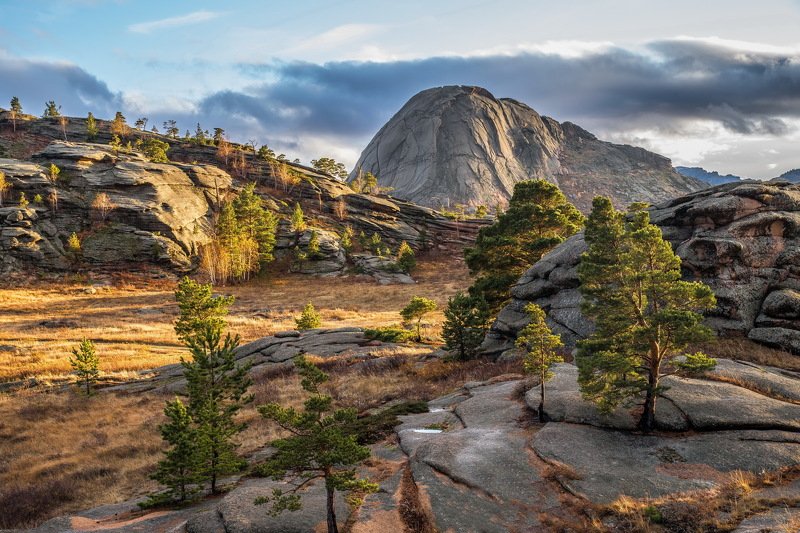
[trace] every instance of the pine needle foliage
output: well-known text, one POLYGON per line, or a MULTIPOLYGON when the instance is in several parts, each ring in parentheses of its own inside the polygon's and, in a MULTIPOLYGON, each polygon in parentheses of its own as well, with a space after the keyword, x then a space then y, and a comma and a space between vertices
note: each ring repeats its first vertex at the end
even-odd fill
POLYGON ((338 409, 334 407, 332 398, 322 393, 320 386, 328 380, 328 375, 301 356, 295 359, 295 365, 301 377, 301 386, 309 395, 302 410, 271 403, 259 407, 260 414, 288 432, 291 436, 273 441, 271 445, 277 450, 259 469, 261 474, 277 480, 285 480, 293 487, 289 490, 274 489, 271 494, 257 499, 256 504, 270 504, 269 513, 274 516, 284 511, 296 511, 302 507, 300 491, 315 480, 324 480, 327 499, 327 533, 339 533, 335 511, 335 492, 347 493, 347 501, 352 505, 359 505, 366 494, 377 491, 379 486, 358 476, 355 468, 371 456, 370 449, 358 443, 355 432, 357 413, 355 409, 338 409))
POLYGON ((583 254, 578 270, 583 298, 582 312, 595 322, 595 332, 587 339, 580 342, 578 355, 579 381, 583 395, 605 411, 611 410, 621 403, 644 397, 639 427, 644 431, 654 430, 656 399, 664 390, 659 381, 664 377, 681 371, 696 373, 713 368, 715 360, 702 353, 686 353, 686 345, 711 339, 713 335, 710 329, 702 324, 703 317, 700 313, 715 308, 716 302, 712 289, 700 282, 681 281, 681 260, 663 238, 660 228, 650 223, 649 213, 637 204, 628 216, 614 209, 609 198, 599 197, 593 200, 593 208, 586 225, 585 237, 589 250, 583 254))
POLYGON ((488 305, 482 297, 471 296, 462 292, 458 292, 448 300, 448 305, 444 312, 445 320, 442 326, 442 336, 448 350, 455 352, 458 359, 463 360, 475 357, 489 327, 490 315, 488 305))
POLYGON ((71 350, 73 357, 69 357, 69 362, 75 373, 87 396, 92 395, 91 387, 99 379, 99 359, 93 342, 87 338, 83 338, 79 346, 71 350))
POLYGON ((566 198, 557 186, 544 180, 532 180, 516 183, 507 211, 499 215, 495 223, 480 230, 474 246, 465 250, 465 259, 472 275, 478 277, 470 288, 470 294, 484 297, 493 313, 497 312, 510 297, 510 288, 522 275, 531 266, 545 254, 581 228, 584 218, 581 214, 566 198))
POLYGON ((545 321, 546 315, 541 307, 533 303, 528 303, 524 309, 530 318, 530 322, 520 331, 516 341, 517 346, 525 351, 523 366, 525 371, 538 377, 540 382, 540 401, 538 409, 539 422, 546 422, 547 418, 545 412, 546 384, 553 376, 551 369, 552 365, 563 361, 557 350, 563 345, 560 336, 553 333, 545 321))

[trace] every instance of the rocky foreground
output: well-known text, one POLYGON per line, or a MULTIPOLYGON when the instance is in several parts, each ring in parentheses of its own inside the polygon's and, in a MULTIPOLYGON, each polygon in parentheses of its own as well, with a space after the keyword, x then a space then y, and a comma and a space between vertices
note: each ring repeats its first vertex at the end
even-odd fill
MULTIPOLYGON (((652 222, 659 226, 681 259, 684 279, 703 281, 713 289, 718 303, 717 308, 707 314, 706 323, 722 335, 746 336, 752 340, 800 354, 800 185, 784 182, 746 182, 722 185, 655 206, 650 212, 652 222)), ((523 307, 529 302, 535 302, 547 311, 549 324, 569 346, 591 334, 593 324, 580 313, 581 298, 576 268, 586 245, 581 232, 565 241, 527 271, 511 290, 513 300, 499 315, 485 346, 488 351, 499 352, 511 348, 517 333, 528 321, 523 307)))
MULTIPOLYGON (((623 495, 638 499, 684 496, 699 505, 730 480, 730 474, 738 470, 760 474, 800 464, 800 374, 738 361, 720 360, 717 368, 701 379, 668 378, 669 388, 657 406, 659 432, 647 436, 635 432, 635 409, 621 409, 604 416, 579 396, 574 365, 557 364, 554 378, 548 385, 548 411, 551 421, 543 425, 534 422, 539 391, 517 375, 500 376, 486 382, 467 383, 458 391, 428 403, 429 412, 401 417, 392 437, 373 446, 373 457, 363 472, 380 483, 381 491, 368 497, 363 506, 354 511, 341 504, 338 510, 339 523, 354 533, 397 531, 486 532, 551 531, 593 523, 596 530, 618 531, 619 516, 602 510, 623 495)), ((319 483, 308 488, 303 497, 304 510, 272 518, 253 500, 282 484, 263 478, 230 478, 230 490, 221 498, 204 500, 190 507, 146 512, 136 510, 135 502, 112 505, 49 521, 33 531, 42 533, 75 531, 231 533, 236 532, 314 532, 324 525, 324 489, 319 483)), ((268 337, 240 348, 239 359, 261 367, 287 364, 301 352, 327 357, 348 355, 363 364, 380 364, 373 347, 358 329, 341 329, 268 337)), ((800 511, 800 484, 791 475, 753 492, 761 504, 738 518, 736 532, 745 533, 786 526, 800 511)), ((131 391, 163 386, 181 387, 173 366, 162 371, 164 379, 139 382, 131 391)), ((675 517, 665 504, 661 523, 668 526, 675 517)))

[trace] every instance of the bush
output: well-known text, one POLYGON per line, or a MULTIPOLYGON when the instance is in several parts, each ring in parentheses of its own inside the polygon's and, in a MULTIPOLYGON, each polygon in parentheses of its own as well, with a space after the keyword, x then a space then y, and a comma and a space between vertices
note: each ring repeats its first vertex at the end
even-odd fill
POLYGON ((295 319, 297 330, 306 330, 318 328, 321 324, 321 315, 317 312, 312 303, 307 303, 299 317, 295 319))
POLYGON ((405 273, 410 273, 416 266, 416 261, 415 254, 413 250, 406 241, 403 241, 398 250, 396 259, 398 267, 405 273))
POLYGON ((413 332, 407 330, 399 326, 394 325, 370 329, 365 329, 364 334, 367 339, 374 340, 378 340, 383 342, 402 343, 407 342, 412 339, 414 335, 413 332))
POLYGON ((142 145, 142 151, 152 162, 159 163, 166 163, 169 161, 167 155, 170 145, 167 143, 158 139, 152 138, 147 138, 142 145))

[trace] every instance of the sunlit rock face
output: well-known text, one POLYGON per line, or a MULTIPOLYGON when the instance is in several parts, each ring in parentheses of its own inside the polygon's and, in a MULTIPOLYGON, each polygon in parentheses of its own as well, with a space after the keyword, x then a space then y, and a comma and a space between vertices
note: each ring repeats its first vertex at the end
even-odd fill
MULTIPOLYGON (((783 182, 747 182, 722 185, 658 205, 651 209, 651 218, 681 257, 684 279, 700 280, 711 286, 717 297, 718 307, 707 315, 706 323, 722 334, 735 334, 800 354, 800 185, 783 182)), ((582 234, 577 234, 560 245, 533 266, 512 289, 513 301, 499 314, 485 345, 489 351, 498 352, 510 347, 517 333, 527 321, 523 308, 529 301, 545 307, 551 325, 570 346, 591 333, 592 325, 580 312, 581 299, 576 268, 586 247, 582 234)))
POLYGON ((571 201, 583 211, 589 210, 594 195, 607 195, 621 208, 635 201, 658 202, 701 189, 708 184, 677 173, 667 158, 640 148, 600 141, 592 134, 569 122, 562 123, 538 113, 527 105, 511 99, 497 99, 484 88, 464 86, 447 86, 423 91, 412 98, 375 136, 363 152, 350 177, 356 178, 359 172, 371 172, 376 175, 381 186, 393 188, 392 195, 418 204, 434 207, 458 204, 494 206, 508 202, 517 181, 540 178, 555 182, 571 201))

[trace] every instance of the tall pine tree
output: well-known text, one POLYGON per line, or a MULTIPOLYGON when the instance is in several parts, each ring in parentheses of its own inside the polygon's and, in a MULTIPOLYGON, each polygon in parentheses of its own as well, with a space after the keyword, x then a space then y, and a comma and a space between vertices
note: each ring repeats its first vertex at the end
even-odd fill
POLYGON ((681 281, 680 259, 663 238, 660 228, 650 223, 649 214, 639 206, 627 217, 614 209, 609 198, 599 197, 593 200, 593 209, 586 225, 585 238, 589 247, 582 257, 578 270, 584 301, 582 307, 584 314, 595 321, 595 332, 587 339, 580 342, 578 355, 579 381, 584 396, 597 403, 602 410, 610 410, 625 401, 644 396, 639 428, 647 432, 655 427, 656 398, 663 390, 660 384, 660 378, 680 371, 699 372, 713 367, 716 361, 701 353, 685 353, 687 344, 712 338, 712 332, 702 324, 702 312, 715 306, 715 296, 708 286, 700 282, 681 281))
POLYGON ((226 325, 224 317, 228 314, 230 307, 233 303, 234 297, 214 296, 212 284, 201 284, 192 280, 188 276, 184 276, 179 282, 175 292, 175 297, 178 304, 180 313, 174 327, 176 333, 179 339, 187 344, 190 339, 211 328, 214 332, 222 332, 226 325))
POLYGON ((200 489, 196 486, 202 479, 199 470, 200 465, 198 459, 198 433, 186 407, 178 397, 173 400, 167 401, 164 410, 167 422, 159 426, 162 437, 170 446, 163 460, 158 463, 157 470, 149 477, 168 487, 168 491, 150 499, 150 503, 160 503, 166 500, 182 502, 200 489))
POLYGON ((442 326, 442 336, 448 350, 455 351, 458 359, 465 360, 475 356, 489 326, 490 317, 488 305, 481 296, 476 297, 459 292, 449 299, 447 307, 444 311, 445 321, 442 326))
POLYGON ((187 343, 193 357, 190 361, 182 360, 189 398, 189 412, 197 428, 197 456, 199 473, 210 482, 212 494, 217 492, 219 476, 239 471, 245 463, 235 453, 237 446, 233 438, 247 426, 235 420, 236 413, 253 398, 245 394, 251 382, 248 375, 249 367, 236 364, 235 353, 240 337, 227 335, 223 340, 221 332, 212 325, 207 325, 199 333, 188 338, 187 343))
POLYGON ((544 180, 533 180, 516 183, 507 211, 499 215, 496 223, 480 230, 475 245, 465 250, 465 259, 472 275, 478 277, 468 291, 474 296, 483 296, 493 312, 497 312, 510 297, 510 288, 528 268, 565 239, 578 231, 583 223, 584 217, 566 198, 557 186, 544 180))
POLYGON ((325 484, 327 499, 327 533, 338 533, 338 526, 335 511, 335 492, 349 493, 349 503, 358 503, 362 495, 376 491, 379 486, 357 476, 355 467, 370 457, 370 448, 358 444, 352 428, 357 416, 356 409, 336 409, 330 396, 322 394, 320 386, 328 380, 328 375, 301 356, 295 359, 295 364, 300 374, 302 387, 309 395, 302 411, 275 403, 260 406, 259 410, 264 418, 274 421, 278 426, 288 431, 290 436, 271 442, 276 451, 260 468, 261 473, 269 476, 276 480, 286 480, 295 487, 287 492, 275 488, 270 496, 258 498, 255 503, 271 503, 270 513, 275 515, 285 510, 293 511, 302 508, 298 491, 316 479, 322 479, 325 484))
POLYGON ((530 322, 520 332, 516 341, 517 346, 525 350, 523 365, 526 372, 536 375, 540 381, 540 401, 538 409, 538 417, 540 422, 546 422, 547 418, 544 410, 546 395, 546 382, 552 379, 553 374, 550 370, 553 364, 564 361, 556 350, 562 346, 560 335, 554 335, 545 321, 546 316, 543 309, 535 304, 531 303, 525 306, 525 312, 530 316, 530 322))

